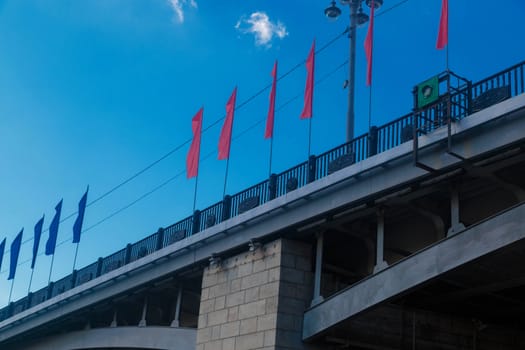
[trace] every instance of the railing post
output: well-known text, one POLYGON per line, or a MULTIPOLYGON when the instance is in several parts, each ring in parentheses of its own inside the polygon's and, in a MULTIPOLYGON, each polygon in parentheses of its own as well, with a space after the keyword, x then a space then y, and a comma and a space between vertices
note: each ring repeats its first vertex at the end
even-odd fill
POLYGON ((71 289, 75 287, 76 283, 77 274, 77 270, 75 268, 72 273, 70 287, 71 289))
POLYGON ((368 145, 368 156, 372 156, 377 154, 378 144, 378 128, 375 126, 371 126, 369 130, 368 145))
POLYGON ((103 258, 99 257, 97 261, 96 277, 99 277, 101 275, 103 262, 103 258))
POLYGON ((472 82, 469 80, 467 84, 467 101, 466 116, 469 116, 472 112, 472 97, 473 95, 472 82))
POLYGON ((53 289, 54 285, 54 282, 50 282, 48 285, 47 290, 47 295, 46 300, 49 300, 52 296, 53 289))
POLYGON ((192 225, 192 235, 196 234, 196 233, 200 232, 200 225, 201 213, 199 209, 195 210, 193 214, 192 225))
POLYGON ((128 264, 130 262, 131 258, 131 251, 132 245, 129 243, 127 243, 125 250, 126 248, 125 255, 124 264, 128 264))
POLYGON ((316 171, 316 156, 314 155, 310 155, 308 159, 308 173, 307 182, 310 183, 314 181, 315 181, 316 171))
POLYGON ((33 297, 33 292, 29 292, 27 298, 26 305, 26 309, 29 309, 31 306, 32 301, 33 297))
POLYGON ((231 206, 231 196, 229 195, 225 195, 223 199, 222 210, 222 221, 224 221, 230 218, 231 206))
POLYGON ((269 195, 269 200, 272 200, 276 198, 277 186, 277 175, 275 174, 271 174, 269 178, 269 183, 268 187, 269 195))
POLYGON ((162 247, 163 249, 164 235, 165 230, 162 227, 158 229, 157 234, 156 251, 160 250, 162 247))
POLYGON ((12 302, 10 302, 7 307, 8 308, 7 313, 7 317, 5 318, 8 318, 12 316, 13 316, 14 310, 14 303, 12 302))

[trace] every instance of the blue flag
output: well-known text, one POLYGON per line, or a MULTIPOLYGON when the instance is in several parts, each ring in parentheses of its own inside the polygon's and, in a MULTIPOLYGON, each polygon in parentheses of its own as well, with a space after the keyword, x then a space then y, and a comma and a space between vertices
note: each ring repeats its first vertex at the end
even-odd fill
POLYGON ((89 186, 88 187, 85 193, 80 200, 78 206, 78 215, 73 226, 73 243, 79 243, 80 241, 81 234, 85 211, 89 186))
POLYGON ((4 253, 6 241, 6 238, 4 238, 2 242, 1 244, 0 242, 0 271, 1 269, 4 253))
POLYGON ((34 269, 35 264, 39 246, 42 230, 44 219, 44 215, 37 223, 34 228, 34 236, 33 251, 33 255, 31 265, 31 269, 34 269))
POLYGON ((54 218, 53 218, 49 228, 49 237, 47 242, 46 243, 45 255, 54 255, 55 251, 57 238, 61 212, 62 204, 63 199, 62 201, 61 199, 57 205, 56 204, 55 210, 56 212, 54 218))
POLYGON ((16 272, 16 271, 19 255, 22 240, 23 232, 23 227, 22 229, 11 244, 10 255, 10 268, 9 273, 8 280, 14 279, 16 272))

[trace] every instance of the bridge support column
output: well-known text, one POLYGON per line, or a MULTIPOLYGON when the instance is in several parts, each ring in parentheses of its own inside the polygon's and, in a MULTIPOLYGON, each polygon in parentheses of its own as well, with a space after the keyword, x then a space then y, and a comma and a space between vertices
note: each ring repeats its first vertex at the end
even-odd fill
POLYGON ((222 261, 219 267, 206 267, 203 277, 197 336, 197 350, 218 349, 216 350, 278 349, 303 350, 306 346, 301 339, 303 315, 311 300, 313 282, 311 245, 300 242, 280 239, 263 246, 252 252, 246 252, 222 261))
POLYGON ((143 309, 142 312, 142 316, 140 321, 138 325, 140 327, 146 327, 147 325, 146 318, 148 305, 148 301, 147 296, 144 301, 143 309))
POLYGON ((180 285, 178 289, 174 318, 170 326, 173 327, 179 327, 180 325, 180 314, 182 295, 182 285, 180 285))
POLYGON ((451 194, 450 209, 451 207, 451 226, 447 233, 447 237, 455 234, 465 229, 465 226, 460 222, 459 207, 459 191, 457 185, 453 185, 450 192, 451 194))
POLYGON ((313 306, 323 301, 323 298, 321 294, 321 283, 322 269, 323 253, 324 233, 320 231, 317 235, 316 253, 315 262, 314 288, 314 292, 313 299, 310 306, 313 306))
POLYGON ((377 212, 377 231, 376 236, 377 234, 376 243, 376 263, 374 267, 374 274, 388 267, 388 265, 384 259, 384 209, 380 208, 377 212))

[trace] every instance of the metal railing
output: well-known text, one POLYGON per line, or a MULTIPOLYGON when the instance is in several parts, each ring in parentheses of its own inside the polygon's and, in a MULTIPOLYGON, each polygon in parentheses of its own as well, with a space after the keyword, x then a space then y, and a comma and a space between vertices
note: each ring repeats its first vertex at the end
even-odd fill
POLYGON ((525 61, 494 75, 473 84, 469 84, 441 97, 437 102, 425 108, 398 118, 378 128, 372 127, 369 133, 357 137, 351 141, 328 151, 318 156, 312 156, 306 161, 278 174, 272 174, 269 179, 231 196, 227 196, 221 201, 201 211, 196 210, 194 214, 147 237, 133 244, 129 244, 123 249, 104 258, 100 258, 95 262, 33 293, 0 309, 0 322, 28 308, 34 307, 44 301, 111 271, 224 221, 241 213, 286 194, 352 164, 363 160, 378 153, 384 152, 412 139, 414 125, 425 132, 430 132, 446 124, 448 120, 448 98, 450 97, 450 116, 452 120, 459 120, 477 111, 477 107, 481 106, 485 108, 504 99, 518 95, 525 92, 524 68, 525 61))

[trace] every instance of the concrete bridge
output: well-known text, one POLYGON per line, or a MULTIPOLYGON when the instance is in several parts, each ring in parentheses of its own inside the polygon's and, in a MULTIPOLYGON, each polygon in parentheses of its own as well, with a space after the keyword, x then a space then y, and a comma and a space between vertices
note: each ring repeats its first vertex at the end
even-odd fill
POLYGON ((181 349, 217 350, 274 349, 525 349, 525 176, 525 115, 524 62, 474 84, 447 72, 438 77, 451 87, 434 102, 337 148, 322 154, 218 203, 86 267, 0 310, 0 349, 181 349))

